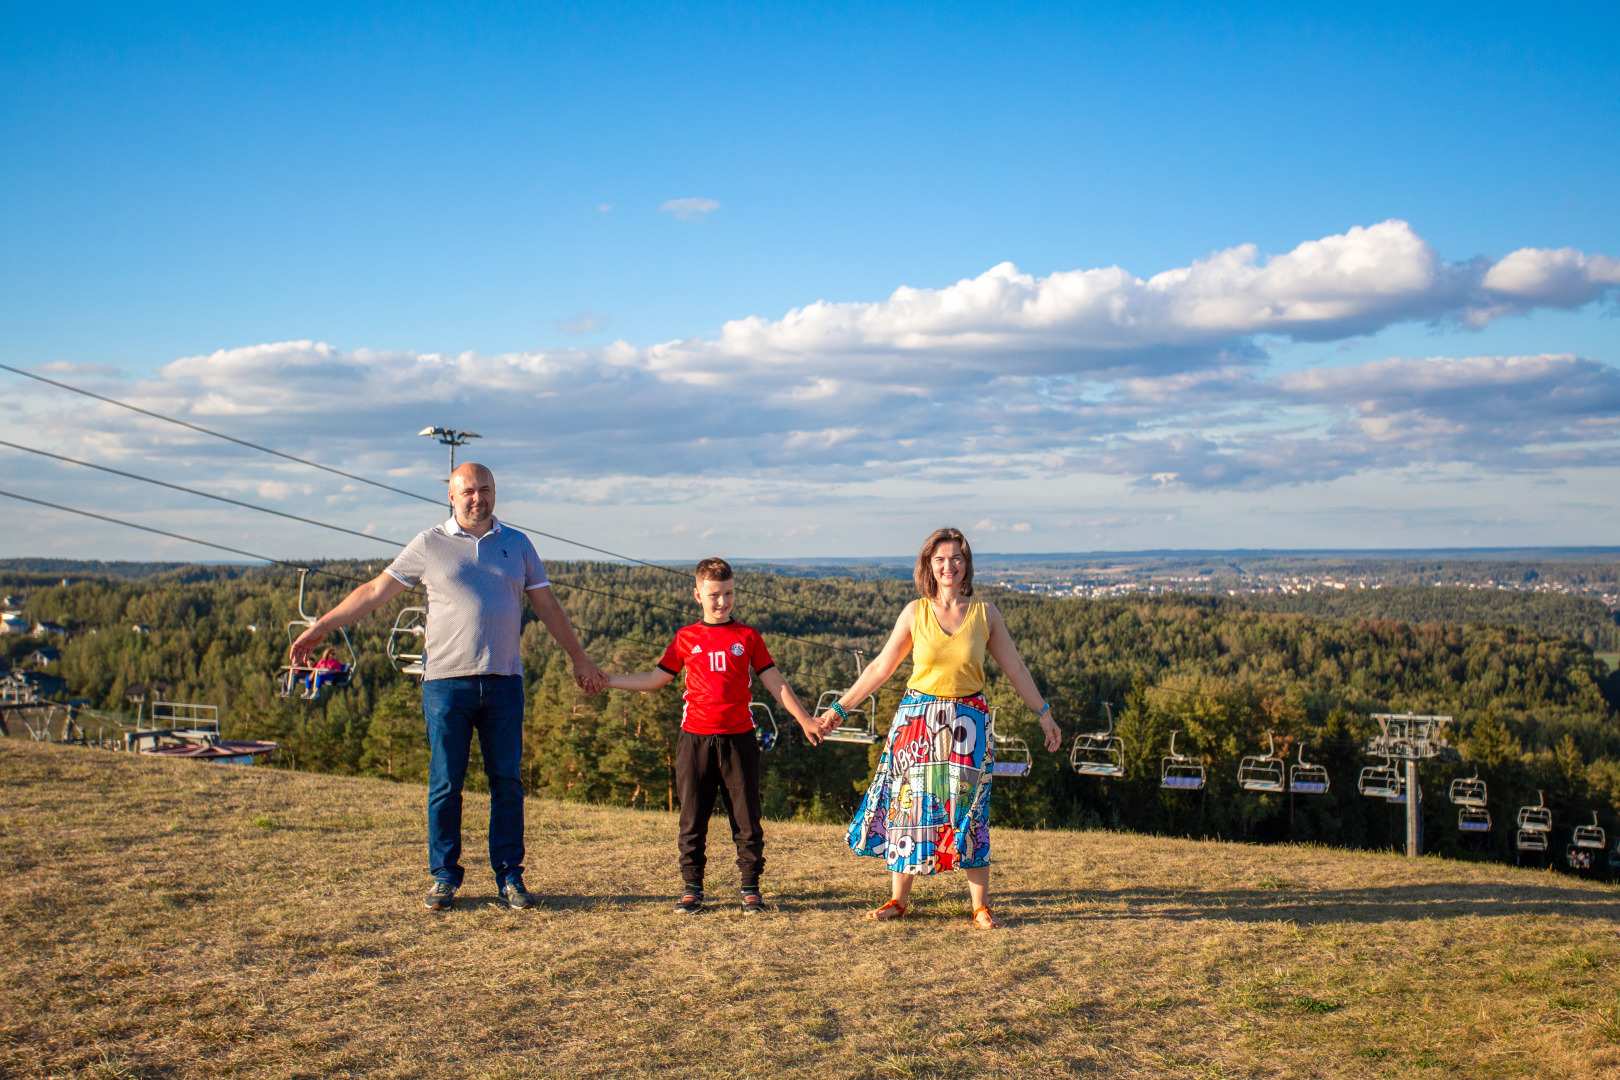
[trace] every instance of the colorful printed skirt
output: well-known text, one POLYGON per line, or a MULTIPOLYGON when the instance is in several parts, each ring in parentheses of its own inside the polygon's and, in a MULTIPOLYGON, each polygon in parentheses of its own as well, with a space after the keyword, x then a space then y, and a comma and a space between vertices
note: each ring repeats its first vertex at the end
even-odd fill
POLYGON ((994 752, 989 740, 987 703, 980 695, 957 700, 908 691, 896 714, 873 779, 848 831, 848 844, 857 854, 884 858, 892 871, 917 875, 989 865, 990 852, 988 820, 994 752))

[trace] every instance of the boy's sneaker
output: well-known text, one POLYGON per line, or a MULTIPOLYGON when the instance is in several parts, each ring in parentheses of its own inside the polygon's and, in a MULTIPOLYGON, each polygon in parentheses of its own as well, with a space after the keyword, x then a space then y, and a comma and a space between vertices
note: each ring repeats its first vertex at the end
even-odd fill
POLYGON ((758 890, 744 890, 742 897, 742 910, 745 915, 755 915, 763 913, 768 910, 761 894, 758 890))
POLYGON ((442 911, 450 910, 453 906, 457 887, 448 883, 436 880, 425 899, 425 905, 429 910, 442 911))
POLYGON ((511 879, 500 888, 499 894, 511 909, 518 910, 529 909, 536 906, 536 900, 526 889, 520 877, 511 879))
POLYGON ((681 896, 675 906, 675 913, 686 915, 699 913, 703 907, 704 895, 701 889, 694 889, 689 887, 681 896))

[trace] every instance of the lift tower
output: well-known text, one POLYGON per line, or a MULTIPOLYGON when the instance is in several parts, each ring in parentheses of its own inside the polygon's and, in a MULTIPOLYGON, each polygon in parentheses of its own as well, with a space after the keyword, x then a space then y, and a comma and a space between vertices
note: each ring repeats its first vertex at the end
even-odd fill
POLYGON ((1371 739, 1364 750, 1366 754, 1404 761, 1405 767, 1406 809, 1406 854, 1414 858, 1421 854, 1419 831, 1421 801, 1418 783, 1417 764, 1419 760, 1439 757, 1460 760, 1459 755, 1442 737, 1442 728, 1453 721, 1451 716, 1403 714, 1373 714, 1372 718, 1380 724, 1381 734, 1371 739))

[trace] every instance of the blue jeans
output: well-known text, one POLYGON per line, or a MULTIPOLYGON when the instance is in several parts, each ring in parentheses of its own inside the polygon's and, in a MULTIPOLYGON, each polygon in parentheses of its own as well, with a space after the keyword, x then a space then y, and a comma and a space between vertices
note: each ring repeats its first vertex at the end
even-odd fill
POLYGON ((460 863, 462 795, 474 730, 478 735, 490 789, 489 854, 498 887, 522 875, 524 854, 524 792, 521 779, 524 692, 522 676, 482 676, 426 680, 423 684, 423 708, 430 753, 428 812, 430 871, 435 879, 460 887, 465 873, 460 863))

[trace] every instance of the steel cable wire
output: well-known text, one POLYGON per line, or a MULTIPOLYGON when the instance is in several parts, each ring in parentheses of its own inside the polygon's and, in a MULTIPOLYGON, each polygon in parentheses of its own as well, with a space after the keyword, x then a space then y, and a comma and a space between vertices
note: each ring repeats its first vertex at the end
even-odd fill
MULTIPOLYGON (((59 388, 242 446, 420 501, 440 506, 447 504, 443 501, 280 451, 209 428, 150 410, 0 362, 0 369, 59 388)), ((607 549, 513 522, 512 527, 566 544, 681 577, 688 576, 686 571, 615 552, 607 549)), ((824 610, 779 596, 770 596, 771 601, 823 615, 830 614, 824 610)))
MULTIPOLYGON (((0 445, 22 451, 158 486, 358 537, 375 540, 398 547, 406 547, 406 542, 359 531, 227 497, 54 453, 0 439, 0 445)), ((640 606, 662 610, 685 616, 690 613, 683 609, 576 584, 559 578, 555 584, 618 599, 640 606)), ((848 651, 817 641, 775 631, 770 631, 775 636, 839 652, 848 651)))

